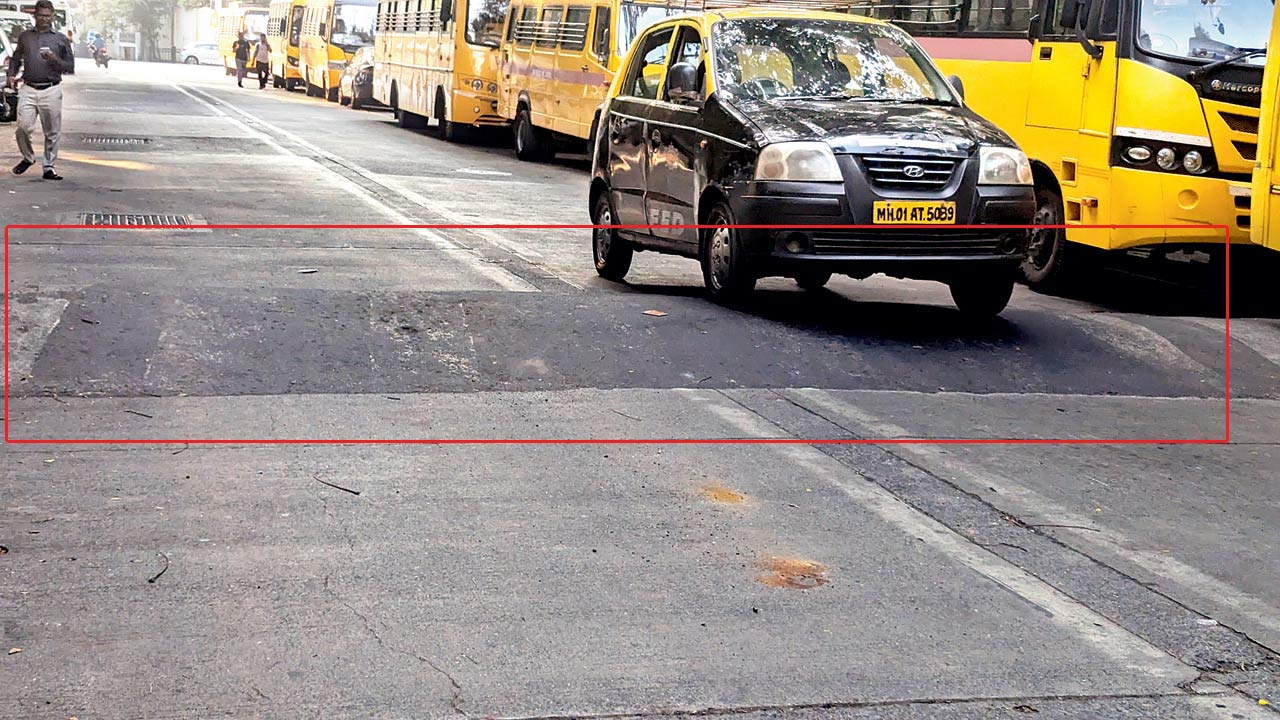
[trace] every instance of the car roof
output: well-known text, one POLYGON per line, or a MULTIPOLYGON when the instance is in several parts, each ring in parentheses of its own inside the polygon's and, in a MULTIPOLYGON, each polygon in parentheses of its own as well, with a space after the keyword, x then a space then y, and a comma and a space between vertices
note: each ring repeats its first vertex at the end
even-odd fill
POLYGON ((771 8, 767 0, 757 0, 753 7, 737 5, 716 10, 713 6, 704 11, 686 13, 666 19, 657 25, 679 20, 699 22, 704 25, 708 25, 718 20, 746 19, 823 19, 881 26, 891 25, 888 22, 865 16, 806 7, 798 7, 794 4, 781 3, 771 8))

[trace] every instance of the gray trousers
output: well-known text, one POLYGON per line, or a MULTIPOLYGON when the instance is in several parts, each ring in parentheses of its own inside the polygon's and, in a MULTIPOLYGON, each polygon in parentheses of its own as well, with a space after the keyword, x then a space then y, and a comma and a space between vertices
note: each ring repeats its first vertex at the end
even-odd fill
POLYGON ((17 113, 16 141, 20 152, 25 161, 35 163, 35 158, 32 137, 37 130, 37 121, 43 131, 44 139, 43 167, 47 170, 54 168, 57 158, 62 119, 62 109, 63 91, 60 85, 42 89, 35 89, 23 84, 19 90, 17 113))

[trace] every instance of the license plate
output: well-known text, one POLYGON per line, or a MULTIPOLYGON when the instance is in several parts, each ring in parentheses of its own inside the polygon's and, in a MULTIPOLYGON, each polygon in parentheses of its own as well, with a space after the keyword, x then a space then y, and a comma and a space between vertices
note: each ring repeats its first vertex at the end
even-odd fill
POLYGON ((878 201, 873 204, 873 218, 875 224, 954 224, 956 217, 955 202, 924 202, 878 201))

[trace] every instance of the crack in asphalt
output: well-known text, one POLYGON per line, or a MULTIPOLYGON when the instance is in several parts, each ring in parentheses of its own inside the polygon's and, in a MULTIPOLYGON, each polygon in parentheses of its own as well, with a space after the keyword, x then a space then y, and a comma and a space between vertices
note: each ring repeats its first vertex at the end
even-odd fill
POLYGON ((359 611, 349 602, 335 591, 331 586, 331 575, 325 575, 323 582, 323 587, 326 594, 343 605, 349 611, 361 620, 366 630, 383 649, 418 660, 448 680, 451 686, 450 705, 454 712, 465 718, 470 718, 469 713, 461 707, 465 701, 462 695, 463 689, 454 676, 449 672, 430 659, 416 653, 389 644, 376 629, 369 617, 359 611))

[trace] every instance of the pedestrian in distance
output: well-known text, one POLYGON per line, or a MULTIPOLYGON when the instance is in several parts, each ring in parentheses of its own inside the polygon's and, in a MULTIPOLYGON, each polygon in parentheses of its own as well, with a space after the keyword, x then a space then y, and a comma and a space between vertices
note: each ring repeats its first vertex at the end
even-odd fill
POLYGON ((255 58, 260 90, 265 88, 269 74, 269 64, 271 47, 265 34, 260 34, 256 49, 255 58))
POLYGON ((245 39, 243 30, 237 33, 237 38, 233 43, 232 47, 236 63, 237 83, 239 87, 243 87, 243 81, 247 73, 247 66, 249 58, 250 43, 245 39))
POLYGON ((62 75, 74 74, 74 53, 67 35, 53 30, 54 8, 51 0, 37 0, 35 7, 35 27, 20 34, 7 68, 6 85, 16 89, 20 78, 22 83, 18 96, 16 139, 22 159, 13 169, 14 174, 22 174, 36 162, 32 140, 38 121, 44 134, 43 180, 63 180, 55 170, 62 119, 62 75))

